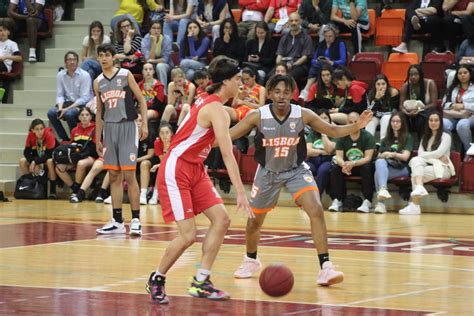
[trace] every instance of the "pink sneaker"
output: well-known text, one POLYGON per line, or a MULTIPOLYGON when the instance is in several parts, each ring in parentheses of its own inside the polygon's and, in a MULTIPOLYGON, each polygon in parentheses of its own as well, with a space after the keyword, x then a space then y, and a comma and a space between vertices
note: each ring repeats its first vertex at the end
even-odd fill
POLYGON ((342 282, 344 278, 344 274, 341 272, 333 270, 333 266, 332 262, 328 261, 324 262, 323 266, 319 274, 317 279, 317 283, 322 286, 328 286, 342 282))
POLYGON ((259 259, 254 259, 250 258, 246 255, 245 254, 243 263, 241 265, 238 269, 234 274, 234 277, 240 279, 251 278, 253 274, 257 272, 261 269, 262 265, 259 259))

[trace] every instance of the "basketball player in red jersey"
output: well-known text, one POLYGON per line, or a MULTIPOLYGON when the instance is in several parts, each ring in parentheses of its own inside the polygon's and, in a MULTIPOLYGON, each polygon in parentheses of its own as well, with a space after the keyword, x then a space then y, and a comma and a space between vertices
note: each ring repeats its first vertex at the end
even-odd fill
POLYGON ((229 133, 230 119, 222 105, 239 92, 241 74, 237 62, 224 56, 219 56, 213 60, 209 66, 209 71, 213 84, 207 88, 208 95, 199 97, 181 124, 160 167, 157 179, 157 183, 164 220, 168 222, 176 222, 178 229, 178 236, 169 245, 156 272, 151 273, 146 289, 151 295, 152 300, 161 304, 169 302, 165 292, 165 278, 168 271, 185 250, 195 242, 196 232, 195 216, 202 213, 212 222, 202 245, 202 256, 200 267, 192 280, 188 293, 193 296, 218 300, 229 299, 229 294, 214 287, 210 279, 210 270, 230 224, 230 219, 219 195, 215 189, 207 174, 203 163, 208 155, 214 140, 219 145, 229 176, 237 191, 237 209, 243 208, 248 217, 253 217, 240 177, 239 170, 232 151, 232 145, 229 133))

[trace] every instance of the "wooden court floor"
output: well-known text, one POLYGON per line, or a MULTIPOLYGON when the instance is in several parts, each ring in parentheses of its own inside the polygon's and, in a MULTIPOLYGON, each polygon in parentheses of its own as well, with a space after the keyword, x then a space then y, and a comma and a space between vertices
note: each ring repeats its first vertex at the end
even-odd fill
MULTIPOLYGON (((175 225, 164 225, 159 206, 144 206, 141 213, 144 235, 140 238, 125 236, 96 236, 95 230, 110 218, 111 207, 91 202, 72 204, 66 201, 13 201, 0 204, 0 315, 32 314, 51 315, 398 315, 474 315, 474 216, 425 214, 419 216, 402 216, 391 214, 326 213, 331 259, 345 275, 345 282, 329 288, 317 287, 316 278, 319 268, 316 253, 312 245, 306 215, 296 207, 279 207, 270 213, 264 226, 259 254, 264 265, 277 262, 283 263, 291 268, 295 276, 295 284, 291 294, 277 299, 266 296, 259 288, 257 278, 239 280, 233 279, 233 273, 243 260, 245 219, 234 212, 234 206, 227 205, 233 221, 213 269, 212 279, 217 286, 231 293, 232 299, 225 302, 212 302, 187 296, 186 291, 199 259, 202 237, 206 231, 207 220, 202 216, 197 219, 200 240, 185 253, 168 275, 167 290, 171 301, 166 307, 151 303, 145 291, 145 284, 150 272, 154 270, 168 243, 176 234, 175 225)), ((125 205, 125 218, 130 220, 129 205, 125 205)))

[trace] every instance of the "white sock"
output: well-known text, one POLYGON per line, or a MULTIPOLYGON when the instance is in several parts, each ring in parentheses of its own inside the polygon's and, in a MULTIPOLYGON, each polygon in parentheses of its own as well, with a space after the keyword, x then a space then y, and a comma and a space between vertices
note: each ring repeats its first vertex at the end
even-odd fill
POLYGON ((157 199, 158 197, 158 190, 156 189, 153 190, 152 199, 155 198, 157 199))
POLYGON ((147 189, 146 188, 142 188, 140 191, 140 196, 146 196, 147 189))
POLYGON ((206 280, 206 278, 210 275, 210 271, 205 269, 198 269, 195 277, 198 282, 202 282, 202 281, 206 280))
POLYGON ((161 273, 158 269, 155 271, 155 275, 157 276, 166 277, 166 274, 161 273))
POLYGON ((36 57, 36 49, 34 48, 30 48, 29 51, 29 56, 33 56, 36 57))

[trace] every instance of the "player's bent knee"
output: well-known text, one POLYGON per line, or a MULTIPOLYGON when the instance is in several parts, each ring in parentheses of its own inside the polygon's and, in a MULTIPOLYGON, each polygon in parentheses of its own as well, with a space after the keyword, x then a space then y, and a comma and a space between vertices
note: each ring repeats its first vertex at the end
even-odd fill
POLYGON ((188 233, 188 234, 181 236, 181 240, 182 240, 185 247, 187 248, 194 244, 196 242, 197 238, 195 233, 188 233))

